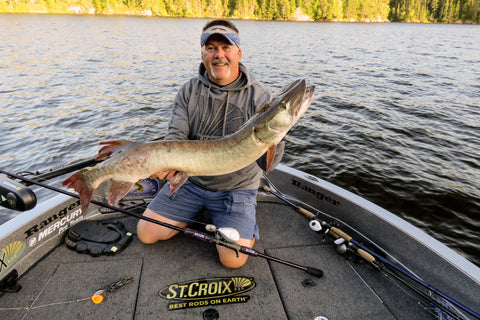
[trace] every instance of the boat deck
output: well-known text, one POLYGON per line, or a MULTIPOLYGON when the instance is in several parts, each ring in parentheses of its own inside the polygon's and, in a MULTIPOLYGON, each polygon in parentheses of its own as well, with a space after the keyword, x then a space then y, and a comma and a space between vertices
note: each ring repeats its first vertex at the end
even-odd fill
MULTIPOLYGON (((434 319, 433 311, 419 305, 417 299, 366 263, 347 259, 337 253, 329 240, 325 240, 310 230, 304 217, 298 214, 290 207, 276 200, 273 196, 262 193, 258 197, 257 220, 260 231, 260 238, 253 247, 260 252, 303 265, 323 269, 323 278, 316 278, 300 270, 258 257, 250 257, 245 267, 233 270, 225 268, 219 263, 215 246, 181 235, 170 240, 152 245, 144 245, 135 237, 130 245, 122 252, 113 256, 93 257, 70 250, 64 245, 59 246, 18 281, 24 287, 17 293, 5 293, 0 298, 0 319, 13 319, 204 319, 204 312, 208 309, 215 309, 219 314, 218 319, 313 319, 322 316, 330 320, 341 320, 434 319), (185 302, 169 300, 160 296, 158 291, 172 284, 200 279, 238 276, 252 278, 255 284, 254 288, 239 295, 185 302), (124 278, 132 278, 131 282, 107 295, 101 304, 93 304, 90 298, 94 292, 124 278)), ((137 220, 131 217, 120 217, 128 229, 134 233, 137 220)))

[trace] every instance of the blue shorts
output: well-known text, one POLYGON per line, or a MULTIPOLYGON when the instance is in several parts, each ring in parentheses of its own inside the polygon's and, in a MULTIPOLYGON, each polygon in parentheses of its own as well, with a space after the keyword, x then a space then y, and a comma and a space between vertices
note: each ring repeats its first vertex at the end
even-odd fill
POLYGON ((163 186, 159 193, 147 207, 156 213, 173 220, 180 222, 192 223, 198 219, 201 212, 205 209, 211 214, 213 224, 217 227, 230 227, 236 229, 239 233, 241 238, 248 239, 259 238, 258 226, 256 224, 256 202, 257 190, 214 191, 210 191, 199 186, 188 180, 187 180, 182 187, 173 194, 168 196, 170 184, 168 183, 163 186))

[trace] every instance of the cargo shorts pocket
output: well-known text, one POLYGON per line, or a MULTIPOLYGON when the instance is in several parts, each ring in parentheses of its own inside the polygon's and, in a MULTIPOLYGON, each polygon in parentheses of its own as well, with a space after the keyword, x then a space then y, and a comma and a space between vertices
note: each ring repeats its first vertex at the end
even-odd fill
POLYGON ((231 191, 230 194, 229 201, 227 201, 227 213, 231 214, 240 213, 242 214, 255 213, 255 209, 257 204, 256 197, 257 193, 255 189, 255 191, 231 191))

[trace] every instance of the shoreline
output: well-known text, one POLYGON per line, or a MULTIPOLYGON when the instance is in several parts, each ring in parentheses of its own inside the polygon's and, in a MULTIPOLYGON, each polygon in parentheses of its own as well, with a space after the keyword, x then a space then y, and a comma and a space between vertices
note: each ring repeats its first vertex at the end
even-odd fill
POLYGON ((223 19, 240 20, 263 21, 305 22, 336 23, 364 23, 368 24, 373 23, 400 23, 423 24, 439 24, 446 25, 450 24, 461 25, 479 25, 471 21, 441 22, 404 21, 392 21, 380 18, 376 20, 369 19, 367 18, 358 20, 353 18, 345 19, 332 19, 314 20, 308 17, 309 16, 296 19, 292 18, 286 19, 267 19, 243 17, 237 17, 191 16, 184 16, 164 15, 154 14, 151 10, 137 11, 128 10, 124 11, 97 12, 93 7, 88 10, 73 10, 69 8, 71 10, 63 11, 60 10, 56 11, 39 10, 17 11, 13 10, 7 11, 2 11, 0 8, 0 14, 23 14, 58 15, 87 16, 129 16, 136 17, 159 18, 174 18, 197 19, 223 19))

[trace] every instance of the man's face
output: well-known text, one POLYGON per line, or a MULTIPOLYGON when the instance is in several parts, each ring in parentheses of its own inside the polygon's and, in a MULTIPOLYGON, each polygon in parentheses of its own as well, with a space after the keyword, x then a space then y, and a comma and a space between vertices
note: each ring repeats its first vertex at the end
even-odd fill
POLYGON ((239 74, 239 64, 242 54, 241 49, 236 46, 231 44, 221 35, 212 35, 202 48, 202 60, 206 68, 210 80, 215 83, 222 86, 229 84, 236 80, 239 74))

